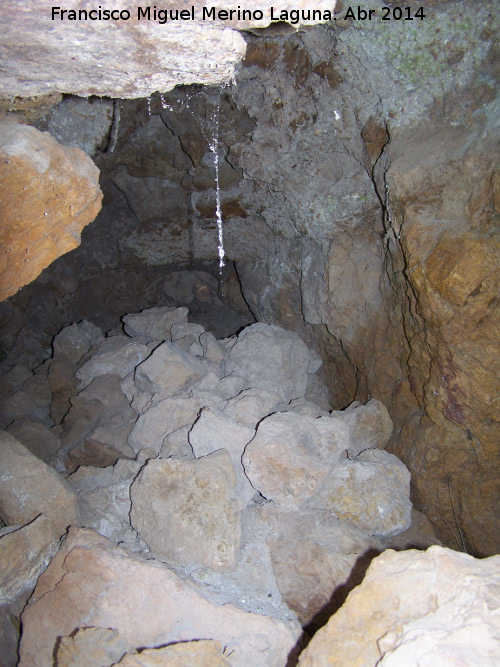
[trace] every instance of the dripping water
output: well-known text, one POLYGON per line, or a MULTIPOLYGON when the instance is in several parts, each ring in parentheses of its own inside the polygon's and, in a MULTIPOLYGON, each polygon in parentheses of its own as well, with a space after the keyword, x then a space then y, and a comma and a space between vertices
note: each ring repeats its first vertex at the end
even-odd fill
POLYGON ((215 103, 212 121, 212 137, 209 146, 214 156, 215 174, 216 198, 216 218, 218 234, 219 279, 222 279, 222 270, 225 265, 225 255, 223 235, 223 224, 221 208, 220 180, 219 173, 219 136, 220 114, 220 90, 215 103))

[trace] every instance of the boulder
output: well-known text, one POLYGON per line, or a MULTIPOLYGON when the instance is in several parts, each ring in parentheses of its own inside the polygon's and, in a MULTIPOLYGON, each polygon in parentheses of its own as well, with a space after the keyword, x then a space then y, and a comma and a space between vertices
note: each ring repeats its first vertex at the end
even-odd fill
POLYGON ((76 374, 77 378, 86 386, 96 377, 103 375, 118 375, 123 379, 140 363, 149 356, 150 350, 146 345, 132 341, 126 336, 116 335, 105 339, 101 342, 95 354, 79 368, 76 374))
POLYGON ((0 209, 1 226, 0 233, 0 301, 16 293, 19 288, 31 282, 56 258, 79 246, 81 230, 95 218, 101 207, 102 193, 98 184, 99 171, 92 161, 80 149, 63 147, 47 133, 43 133, 30 126, 20 124, 16 117, 4 116, 0 121, 0 180, 1 186, 0 209))
POLYGON ((53 465, 56 461, 61 443, 59 438, 54 429, 50 429, 43 423, 39 421, 27 418, 23 418, 14 422, 9 426, 5 430, 26 447, 28 448, 30 452, 49 465, 53 465))
POLYGON ((140 415, 128 438, 128 442, 134 451, 138 452, 144 449, 151 449, 155 454, 159 452, 167 436, 183 427, 194 423, 201 407, 200 403, 197 399, 180 396, 164 399, 152 405, 147 411, 140 415))
POLYGON ((300 667, 315 667, 319 665, 361 667, 398 667, 402 665, 496 665, 500 660, 500 591, 498 584, 500 573, 500 556, 481 560, 434 545, 425 552, 411 551, 402 552, 386 551, 372 561, 362 583, 351 592, 343 606, 313 638, 299 660, 300 667))
POLYGON ((76 495, 67 481, 54 470, 35 456, 7 432, 0 432, 0 517, 5 524, 23 525, 31 521, 41 514, 45 514, 51 525, 54 536, 58 538, 71 526, 79 525, 79 510, 76 495))
POLYGON ((203 408, 199 417, 189 433, 189 442, 196 457, 200 458, 218 450, 225 449, 229 454, 236 474, 237 486, 237 492, 243 508, 248 504, 255 492, 244 471, 241 459, 245 447, 255 435, 254 429, 234 421, 216 409, 203 408))
POLYGON ((363 450, 375 447, 382 448, 388 441, 392 434, 393 426, 392 421, 384 405, 376 399, 372 399, 364 405, 353 404, 344 411, 335 413, 338 417, 343 418, 345 423, 349 426, 351 437, 351 443, 348 450, 349 456, 356 456, 363 450))
POLYGON ((410 474, 407 468, 397 457, 382 450, 375 449, 362 452, 359 456, 353 459, 347 458, 333 468, 321 487, 308 502, 309 507, 331 511, 339 518, 353 523, 368 533, 382 538, 395 535, 407 529, 411 525, 410 474))
POLYGON ((102 535, 135 552, 147 552, 146 545, 131 527, 129 514, 131 509, 130 486, 140 470, 143 464, 138 461, 121 459, 117 461, 115 465, 104 468, 100 468, 89 466, 81 466, 73 474, 68 477, 68 481, 77 494, 81 513, 81 525, 93 529, 102 535))
POLYGON ((71 400, 72 406, 63 423, 62 452, 66 458, 65 463, 68 470, 73 470, 79 465, 88 465, 105 466, 114 464, 118 458, 125 457, 129 458, 134 457, 134 452, 128 443, 128 437, 137 417, 137 413, 130 406, 127 398, 121 389, 120 377, 116 375, 97 375, 87 387, 71 400))
POLYGON ((253 486, 257 490, 266 498, 274 501, 284 509, 294 509, 315 493, 327 477, 332 467, 339 461, 341 454, 348 446, 348 431, 342 422, 328 417, 316 419, 291 412, 275 413, 259 423, 256 436, 246 447, 242 459, 245 472, 253 486))
POLYGON ((18 526, 0 529, 0 560, 2 567, 0 574, 0 606, 12 602, 24 594, 26 600, 36 584, 39 575, 44 571, 58 547, 49 519, 41 513, 34 520, 22 527, 18 526))
POLYGON ((231 658, 232 667, 283 667, 300 636, 300 626, 295 622, 285 622, 269 617, 245 612, 230 605, 218 606, 209 602, 169 568, 160 563, 134 557, 91 530, 71 530, 61 549, 39 580, 33 596, 23 614, 23 633, 20 646, 20 667, 52 664, 55 649, 60 637, 67 637, 77 628, 94 627, 115 629, 124 639, 131 653, 137 648, 154 647, 203 638, 219 641, 231 658))
POLYGON ((48 382, 51 392, 50 413, 51 419, 59 425, 68 412, 71 406, 71 398, 77 395, 78 391, 79 381, 76 377, 76 366, 65 355, 50 361, 48 373, 48 382))
POLYGON ((178 345, 170 342, 165 342, 157 347, 148 359, 137 366, 135 376, 136 386, 141 390, 153 395, 158 394, 158 398, 171 396, 204 374, 206 370, 197 358, 187 352, 178 345))
POLYGON ((245 328, 240 334, 232 347, 224 364, 224 376, 235 374, 244 378, 247 383, 247 388, 255 388, 264 389, 277 394, 284 403, 304 395, 307 385, 307 375, 311 358, 310 352, 298 335, 275 326, 262 323, 258 323, 245 328))
POLYGON ((175 564, 188 566, 196 564, 216 570, 231 569, 235 567, 241 533, 238 501, 236 497, 236 476, 227 450, 220 450, 198 460, 150 459, 133 482, 130 492, 132 503, 130 515, 131 523, 156 557, 175 564))
POLYGON ((231 656, 226 646, 222 649, 221 643, 211 640, 201 640, 180 643, 161 648, 144 650, 139 653, 125 655, 118 664, 122 667, 184 667, 188 665, 192 667, 230 667, 231 663, 225 656, 231 656))
POLYGON ((152 341, 162 342, 167 340, 171 340, 170 330, 173 325, 180 322, 187 322, 188 309, 183 307, 176 308, 164 306, 146 309, 138 313, 125 315, 122 319, 124 323, 124 329, 127 334, 139 342, 146 343, 152 341))
POLYGON ((263 418, 268 416, 275 411, 280 402, 280 398, 276 393, 261 389, 254 388, 245 390, 227 401, 223 408, 223 413, 232 419, 237 422, 255 427, 263 418))
POLYGON ((366 568, 373 557, 382 551, 382 545, 375 539, 352 524, 338 519, 329 512, 313 510, 300 510, 292 513, 283 511, 270 504, 262 508, 263 519, 268 521, 270 529, 267 539, 276 581, 283 599, 296 614, 302 625, 307 625, 315 629, 323 624, 341 605, 348 591, 361 582, 366 568))
POLYGON ((54 358, 65 357, 71 364, 77 364, 83 356, 103 335, 101 330, 90 322, 83 319, 81 322, 72 324, 64 328, 54 337, 53 344, 53 354, 54 358))
POLYGON ((85 627, 77 629, 68 636, 60 637, 54 652, 55 662, 59 667, 87 667, 91 665, 102 667, 108 667, 117 663, 125 656, 129 645, 115 629, 98 627, 85 627))

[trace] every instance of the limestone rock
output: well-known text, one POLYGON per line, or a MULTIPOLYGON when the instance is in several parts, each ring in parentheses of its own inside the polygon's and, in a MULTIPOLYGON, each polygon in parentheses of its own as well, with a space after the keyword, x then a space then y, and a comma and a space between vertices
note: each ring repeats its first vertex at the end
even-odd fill
POLYGON ((85 389, 71 401, 72 406, 63 423, 62 452, 66 458, 65 464, 68 470, 73 470, 79 465, 92 465, 105 466, 114 464, 119 457, 134 457, 134 452, 128 443, 128 437, 137 416, 136 412, 131 408, 127 399, 120 386, 120 377, 116 375, 97 375, 85 389))
POLYGON ((132 485, 130 493, 132 501, 131 522, 156 557, 180 565, 197 564, 217 570, 231 569, 235 566, 241 533, 238 502, 235 494, 236 476, 227 451, 220 450, 198 460, 152 459, 145 466, 132 485))
POLYGON ((77 494, 80 507, 81 525, 95 530, 100 534, 125 547, 135 552, 146 552, 147 548, 145 544, 131 527, 129 515, 131 506, 130 493, 130 487, 142 466, 141 462, 121 459, 115 465, 104 468, 98 468, 90 466, 81 466, 73 474, 68 477, 68 481, 77 494))
POLYGON ((347 448, 348 432, 342 423, 329 417, 316 419, 291 412, 273 414, 260 423, 255 437, 245 449, 242 459, 246 474, 254 487, 267 499, 273 500, 285 509, 293 509, 309 498, 326 479, 332 467, 339 461, 341 453, 347 448))
POLYGON ((79 512, 76 495, 69 485, 58 473, 32 454, 11 435, 1 431, 0 436, 0 516, 5 524, 26 524, 42 513, 46 515, 56 538, 60 537, 70 525, 79 525, 79 512))
POLYGON ((473 665, 495 665, 500 659, 500 601, 498 583, 500 575, 500 556, 481 560, 434 545, 425 552, 410 551, 402 552, 386 551, 372 562, 362 583, 350 593, 344 605, 313 638, 299 660, 300 667, 334 666, 373 667, 380 665, 393 667, 406 664, 473 665))
POLYGON ((53 342, 54 358, 64 356, 67 360, 73 364, 77 364, 83 356, 102 335, 102 331, 90 322, 83 320, 81 322, 72 324, 62 329, 54 338, 53 342))
POLYGON ((220 363, 224 359, 226 351, 211 332, 206 332, 201 334, 199 339, 202 347, 204 357, 216 363, 220 363))
POLYGON ((28 449, 33 454, 50 466, 55 463, 61 442, 53 429, 49 429, 44 423, 27 418, 23 418, 14 422, 9 426, 5 430, 28 449))
POLYGON ((164 399, 152 405, 147 411, 140 415, 128 438, 128 442, 135 452, 148 448, 157 453, 159 452, 166 437, 170 434, 187 425, 192 425, 197 418, 201 405, 197 399, 185 397, 174 397, 164 399))
POLYGON ((209 640, 200 640, 180 643, 161 648, 144 650, 139 653, 125 655, 118 664, 124 667, 184 667, 188 665, 192 667, 230 667, 231 663, 225 656, 220 642, 209 640))
POLYGON ((20 667, 36 664, 52 664, 54 648, 59 637, 69 636, 75 628, 92 627, 113 628, 124 638, 131 652, 140 647, 154 647, 197 639, 203 637, 221 642, 228 654, 232 651, 231 660, 232 667, 283 667, 301 632, 297 623, 280 621, 269 617, 245 612, 230 605, 216 606, 192 589, 170 569, 159 563, 131 557, 104 538, 89 530, 72 530, 62 547, 40 579, 30 603, 23 613, 23 634, 20 647, 20 667))
POLYGON ((193 344, 198 349, 202 355, 203 349, 200 343, 200 336, 205 333, 204 327, 199 324, 184 322, 180 323, 177 323, 172 326, 171 331, 172 342, 174 342, 188 352, 193 344))
POLYGON ((384 405, 376 399, 372 399, 364 405, 354 405, 349 407, 342 413, 335 413, 339 416, 342 416, 345 422, 349 426, 351 435, 351 444, 348 450, 350 456, 355 456, 365 449, 374 447, 383 448, 391 436, 393 427, 391 419, 384 405))
POLYGON ((227 401, 223 409, 223 413, 232 419, 240 423, 255 426, 261 421, 261 419, 268 416, 275 411, 280 402, 280 397, 275 393, 262 389, 247 389, 227 401))
POLYGON ((2 565, 0 576, 0 604, 3 605, 14 600, 24 593, 27 598, 33 589, 39 576, 47 566, 51 558, 57 550, 57 541, 54 536, 50 522, 45 515, 41 514, 28 524, 14 529, 1 529, 0 534, 0 561, 2 565))
POLYGON ((283 402, 287 402, 293 399, 304 395, 307 385, 307 376, 310 360, 310 352, 297 334, 293 333, 272 325, 257 323, 244 329, 231 349, 225 363, 225 376, 235 374, 245 378, 248 384, 247 388, 260 388, 278 394, 283 402))
POLYGON ((135 378, 137 387, 143 391, 165 397, 171 396, 190 383, 204 374, 205 370, 198 360, 176 344, 165 342, 154 350, 150 357, 136 368, 135 378))
POLYGON ((16 293, 19 288, 35 279, 44 268, 61 255, 79 246, 81 229, 95 218, 101 207, 102 194, 98 182, 99 170, 83 152, 75 148, 65 148, 48 134, 39 132, 35 128, 19 124, 16 118, 4 117, 0 123, 0 179, 2 186, 0 213, 2 224, 0 235, 1 260, 0 283, 0 301, 16 293))
POLYGON ((224 448, 229 454, 235 471, 237 483, 237 492, 241 502, 242 508, 246 507, 255 492, 246 475, 243 468, 241 458, 246 445, 250 442, 255 435, 255 429, 239 424, 215 409, 203 409, 194 425, 189 433, 189 439, 194 455, 198 458, 224 448))
POLYGON ((389 537, 405 530, 411 525, 410 474, 407 468, 397 457, 382 450, 372 449, 364 452, 354 459, 347 458, 334 467, 325 481, 308 503, 310 507, 332 511, 338 518, 351 522, 371 534, 381 537, 389 537))
POLYGON ((69 98, 64 100, 51 112, 47 125, 47 129, 61 144, 79 148, 87 154, 92 157, 100 146, 106 146, 113 117, 113 100, 95 98, 91 99, 69 98))
MULTIPOLYGON (((37 416, 37 409, 31 397, 25 392, 21 390, 3 399, 0 405, 0 427, 4 428, 9 425, 15 420, 25 418, 32 416, 37 416)), ((43 413, 38 412, 38 415, 43 419, 43 413)))
POLYGON ((77 395, 79 382, 75 375, 76 371, 76 366, 64 356, 51 360, 48 372, 48 383, 51 391, 50 414, 55 423, 59 424, 68 412, 71 406, 71 398, 77 395))
POLYGON ((149 356, 150 350, 146 345, 132 341, 126 336, 115 335, 105 339, 99 346, 95 354, 78 369, 76 376, 87 386, 93 378, 103 375, 118 375, 123 378, 140 363, 149 356))
POLYGON ((171 340, 170 331, 173 324, 180 322, 187 322, 187 308, 174 308, 165 306, 146 309, 138 313, 125 315, 122 319, 124 323, 124 329, 127 334, 140 342, 146 343, 152 341, 162 342, 166 340, 171 340))
POLYGON ((263 517, 270 523, 270 533, 267 540, 278 587, 284 600, 296 614, 302 625, 320 626, 342 603, 347 592, 361 581, 365 570, 371 559, 382 550, 381 543, 352 524, 337 519, 329 512, 305 510, 289 513, 269 505, 262 508, 263 517))
POLYGON ((128 645, 116 630, 110 628, 92 627, 79 628, 69 636, 61 637, 55 650, 55 660, 57 665, 61 667, 85 667, 92 664, 98 667, 108 667, 119 661, 127 651, 128 645))

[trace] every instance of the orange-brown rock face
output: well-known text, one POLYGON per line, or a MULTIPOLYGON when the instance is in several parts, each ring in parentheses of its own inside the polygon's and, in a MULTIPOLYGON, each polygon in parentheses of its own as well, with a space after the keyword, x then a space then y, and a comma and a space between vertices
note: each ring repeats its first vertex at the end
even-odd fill
POLYGON ((36 278, 57 257, 79 246, 81 230, 95 218, 101 207, 102 194, 98 182, 99 171, 90 159, 80 149, 63 147, 47 133, 43 133, 30 126, 20 124, 14 117, 4 116, 0 121, 0 301, 5 299, 36 278))
POLYGON ((495 154, 477 138, 473 143, 464 130, 449 129, 432 132, 427 141, 420 140, 406 147, 404 154, 393 161, 387 174, 388 208, 394 233, 391 254, 402 257, 406 291, 406 307, 403 303, 405 335, 409 345, 409 371, 410 383, 425 416, 406 423, 397 451, 412 471, 414 499, 440 529, 439 536, 452 546, 483 555, 497 553, 500 548, 499 428, 500 415, 499 308, 500 278, 499 191, 495 171, 495 154))

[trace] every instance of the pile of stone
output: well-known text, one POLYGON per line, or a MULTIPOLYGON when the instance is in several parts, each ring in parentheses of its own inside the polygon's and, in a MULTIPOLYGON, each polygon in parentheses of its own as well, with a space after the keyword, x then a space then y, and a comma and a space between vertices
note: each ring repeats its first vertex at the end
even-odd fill
POLYGON ((371 558, 384 549, 385 541, 411 526, 410 473, 397 458, 381 449, 391 436, 392 423, 383 405, 375 399, 340 412, 329 410, 326 389, 316 376, 322 361, 296 334, 260 322, 227 339, 217 340, 200 325, 187 322, 187 308, 158 307, 123 317, 123 329, 104 334, 87 321, 64 328, 54 339, 52 358, 30 374, 18 366, 4 380, 0 451, 0 516, 8 526, 1 531, 0 550, 10 565, 1 582, 2 602, 15 619, 37 581, 36 589, 22 615, 21 664, 50 664, 56 650, 59 666, 92 649, 110 656, 85 663, 111 665, 141 648, 197 639, 214 640, 215 664, 250 665, 285 665, 304 627, 338 607, 371 558), (72 526, 60 547, 58 540, 72 526))

